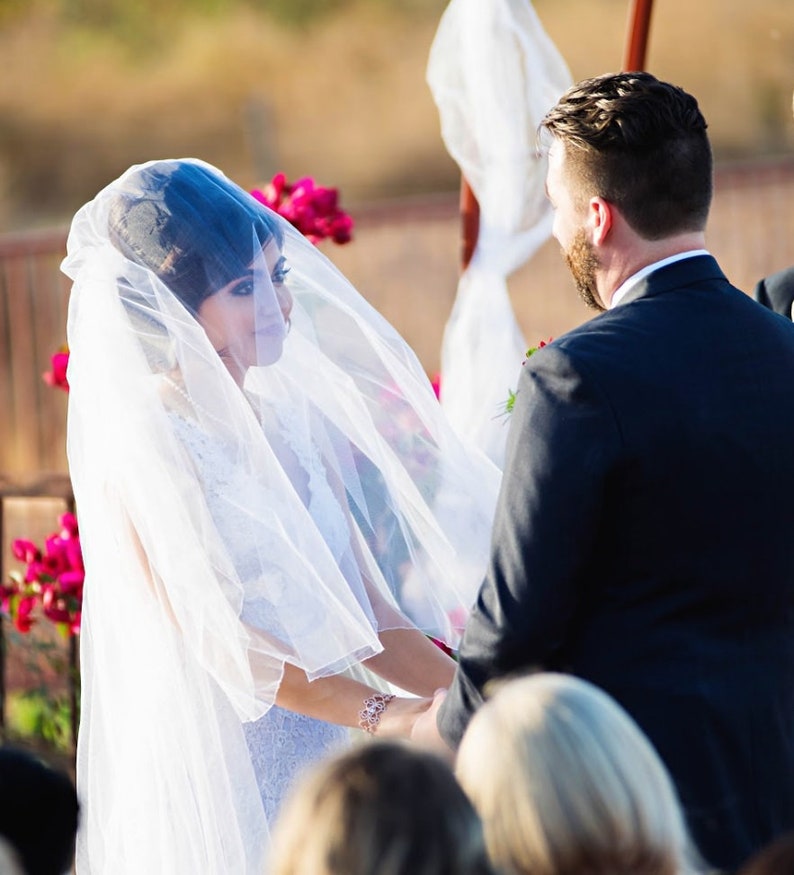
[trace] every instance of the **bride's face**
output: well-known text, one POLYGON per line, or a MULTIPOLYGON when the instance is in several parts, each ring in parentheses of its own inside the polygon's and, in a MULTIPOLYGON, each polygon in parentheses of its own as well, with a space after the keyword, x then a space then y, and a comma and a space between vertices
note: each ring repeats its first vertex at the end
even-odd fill
POLYGON ((292 307, 292 297, 284 284, 288 269, 286 262, 274 240, 270 240, 254 260, 245 274, 234 279, 204 300, 198 309, 198 319, 213 346, 236 381, 241 383, 249 366, 274 364, 280 357, 287 332, 288 320, 292 307))

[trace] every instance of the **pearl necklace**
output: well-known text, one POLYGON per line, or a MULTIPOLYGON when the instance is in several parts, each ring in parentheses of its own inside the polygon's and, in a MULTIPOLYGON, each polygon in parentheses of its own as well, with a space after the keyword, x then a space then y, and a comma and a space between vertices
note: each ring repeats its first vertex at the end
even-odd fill
POLYGON ((207 417, 224 426, 229 425, 226 420, 196 402, 181 385, 168 375, 164 375, 163 379, 169 385, 187 402, 194 411, 202 413, 207 417))

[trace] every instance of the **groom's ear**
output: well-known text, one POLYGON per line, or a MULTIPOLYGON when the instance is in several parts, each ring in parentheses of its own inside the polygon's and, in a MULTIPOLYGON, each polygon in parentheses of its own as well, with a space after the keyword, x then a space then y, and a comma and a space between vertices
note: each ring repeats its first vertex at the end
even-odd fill
POLYGON ((588 208, 588 225, 590 229, 592 243, 596 246, 601 246, 605 243, 614 224, 614 206, 603 198, 599 197, 594 197, 589 201, 588 208))

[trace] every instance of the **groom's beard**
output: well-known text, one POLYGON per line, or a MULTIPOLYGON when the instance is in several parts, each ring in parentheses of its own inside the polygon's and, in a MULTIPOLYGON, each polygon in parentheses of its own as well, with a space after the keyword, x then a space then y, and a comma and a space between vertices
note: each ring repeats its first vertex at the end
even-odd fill
POLYGON ((564 257, 573 277, 577 290, 582 300, 589 308, 601 311, 606 309, 603 305, 598 295, 595 277, 600 263, 594 247, 587 238, 584 230, 580 228, 575 234, 572 242, 568 250, 563 250, 564 257))

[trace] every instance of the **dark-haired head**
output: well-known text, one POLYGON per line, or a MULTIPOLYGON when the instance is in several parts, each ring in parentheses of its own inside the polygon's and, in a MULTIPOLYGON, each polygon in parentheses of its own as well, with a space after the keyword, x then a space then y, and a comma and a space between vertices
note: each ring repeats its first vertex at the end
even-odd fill
POLYGON ((712 153, 706 130, 707 125, 695 99, 682 89, 643 72, 628 72, 601 76, 582 81, 568 90, 541 122, 541 129, 563 144, 569 182, 584 202, 593 197, 601 197, 615 205, 632 228, 645 239, 656 240, 679 233, 704 230, 712 198, 712 153))
POLYGON ((127 258, 156 274, 193 314, 197 314, 202 302, 233 279, 245 274, 257 253, 272 238, 281 246, 281 231, 268 212, 240 187, 202 163, 182 160, 156 162, 142 166, 126 176, 110 209, 109 230, 114 244, 127 258))
POLYGON ((70 871, 74 855, 75 838, 78 826, 79 806, 75 788, 69 775, 53 768, 26 751, 3 746, 0 750, 0 835, 4 837, 16 852, 27 875, 58 875, 70 871), (46 831, 42 831, 42 817, 46 818, 46 831))

